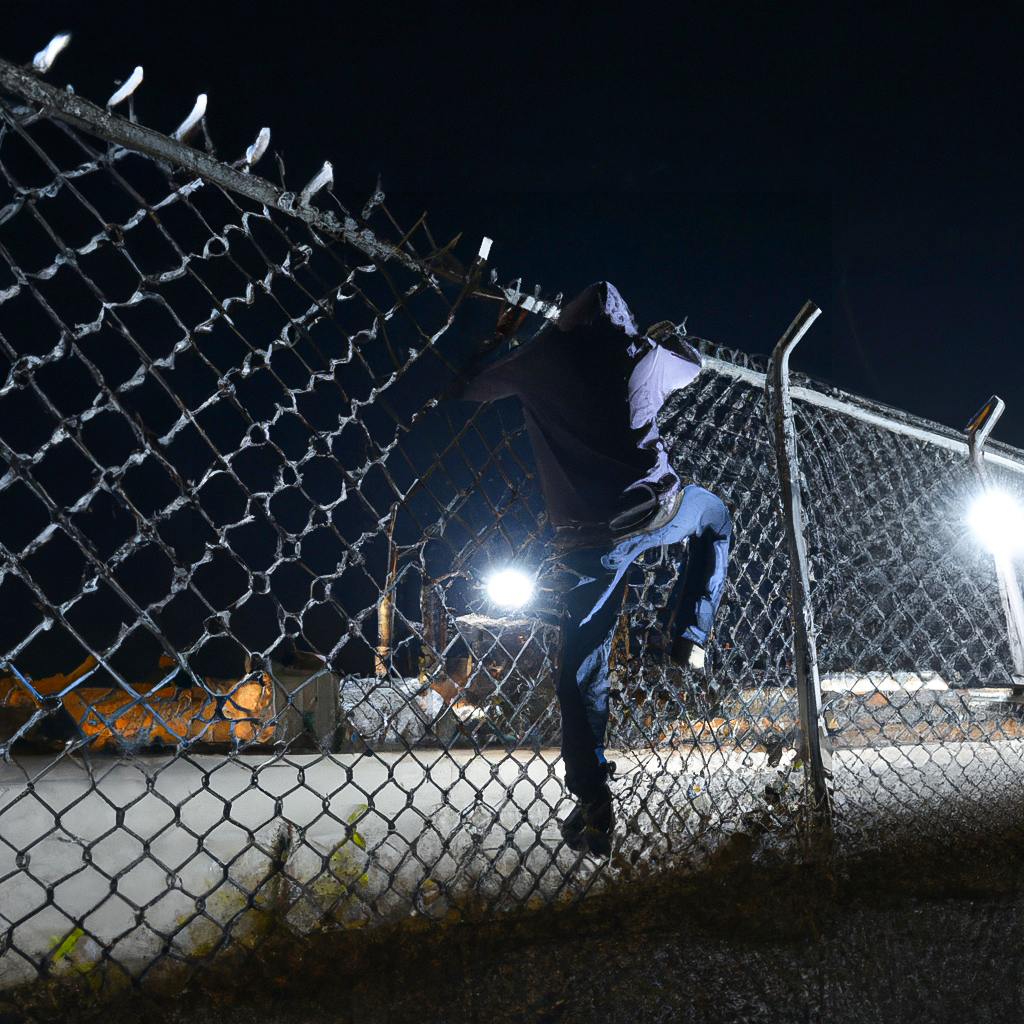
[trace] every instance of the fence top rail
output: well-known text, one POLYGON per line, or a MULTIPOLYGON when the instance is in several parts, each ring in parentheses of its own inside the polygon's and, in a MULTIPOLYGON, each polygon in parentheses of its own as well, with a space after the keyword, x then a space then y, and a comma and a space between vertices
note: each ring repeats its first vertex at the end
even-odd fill
POLYGON ((483 286, 478 279, 490 247, 490 240, 484 239, 475 265, 466 276, 406 253, 400 246, 387 241, 346 213, 341 218, 332 211, 322 209, 311 202, 320 187, 330 188, 331 180, 329 164, 300 192, 285 190, 252 172, 244 159, 230 165, 173 137, 122 117, 70 91, 60 89, 42 80, 35 74, 0 58, 0 91, 19 97, 55 117, 110 143, 168 162, 223 188, 306 222, 312 229, 345 242, 375 260, 396 262, 420 273, 470 288, 477 297, 502 300, 548 318, 557 317, 560 303, 523 292, 517 284, 509 288, 483 286))
MULTIPOLYGON (((969 457, 969 444, 952 428, 913 416, 900 409, 835 389, 828 393, 806 386, 794 385, 790 391, 794 399, 853 418, 891 432, 900 434, 969 457)), ((1024 452, 1002 442, 989 442, 983 454, 988 463, 1019 473, 1024 474, 1024 452)), ((744 381, 760 388, 764 388, 766 373, 716 358, 704 356, 705 366, 720 374, 744 381)))

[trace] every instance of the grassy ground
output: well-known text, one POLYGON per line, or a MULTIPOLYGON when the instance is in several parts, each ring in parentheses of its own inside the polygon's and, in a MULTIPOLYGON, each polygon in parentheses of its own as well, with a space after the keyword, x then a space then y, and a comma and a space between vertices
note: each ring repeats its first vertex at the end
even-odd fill
POLYGON ((1024 1015, 1024 980, 1016 952, 1024 941, 1024 834, 992 823, 987 830, 974 830, 952 848, 947 841, 899 839, 835 859, 822 850, 802 865, 771 859, 754 835, 736 835, 700 873, 632 885, 572 906, 488 920, 468 918, 451 925, 428 925, 421 920, 366 933, 329 932, 298 938, 284 931, 268 934, 257 950, 228 957, 184 982, 173 970, 141 990, 92 992, 87 984, 39 985, 0 997, 0 1022, 87 1021, 250 1022, 336 1021, 356 1024, 482 1021, 563 1024, 599 1021, 836 1022, 1021 1020, 1024 1015))

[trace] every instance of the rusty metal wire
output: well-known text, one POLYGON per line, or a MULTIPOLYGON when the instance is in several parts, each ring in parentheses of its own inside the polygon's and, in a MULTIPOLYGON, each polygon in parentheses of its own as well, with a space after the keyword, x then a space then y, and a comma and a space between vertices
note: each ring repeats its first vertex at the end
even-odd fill
MULTIPOLYGON (((755 836, 763 856, 797 837, 802 787, 785 546, 760 365, 695 338, 709 362, 697 383, 668 403, 662 428, 680 472, 721 495, 732 513, 736 539, 706 676, 668 664, 659 612, 678 577, 683 551, 650 554, 631 579, 614 656, 617 681, 609 740, 617 821, 612 857, 601 862, 566 849, 557 826, 569 807, 561 782, 554 680, 563 587, 520 413, 512 402, 479 408, 442 399, 454 376, 510 305, 545 310, 514 288, 480 285, 480 260, 467 266, 413 214, 411 230, 378 189, 356 217, 327 189, 316 196, 334 215, 313 216, 261 181, 265 202, 192 168, 195 160, 148 155, 110 141, 108 129, 73 127, 46 103, 0 100, 0 547, 0 986, 58 973, 96 987, 122 976, 139 983, 257 943, 271 919, 297 930, 385 923, 414 914, 437 920, 568 900, 657 871, 699 865, 737 831, 755 836), (490 605, 482 585, 490 571, 512 561, 536 575, 539 600, 513 617, 490 605)), ((1006 684, 993 577, 960 534, 955 502, 966 463, 807 403, 801 421, 824 674, 938 673, 953 687, 1006 684)), ((839 744, 883 751, 972 739, 930 719, 926 736, 892 700, 896 733, 871 700, 852 707, 847 690, 827 703, 839 744)), ((520 334, 537 329, 537 312, 525 314, 520 334)))

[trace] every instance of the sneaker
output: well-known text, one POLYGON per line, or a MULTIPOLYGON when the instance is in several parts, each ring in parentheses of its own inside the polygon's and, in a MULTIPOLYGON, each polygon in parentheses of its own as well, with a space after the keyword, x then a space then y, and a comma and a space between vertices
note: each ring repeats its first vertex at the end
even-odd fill
POLYGON ((680 665, 699 671, 705 669, 705 650, 693 641, 681 636, 674 642, 671 652, 671 659, 680 665))
POLYGON ((567 847, 578 852, 586 852, 603 858, 610 854, 611 846, 610 837, 614 822, 610 789, 602 782, 598 797, 587 803, 580 802, 567 818, 560 825, 562 835, 567 847))

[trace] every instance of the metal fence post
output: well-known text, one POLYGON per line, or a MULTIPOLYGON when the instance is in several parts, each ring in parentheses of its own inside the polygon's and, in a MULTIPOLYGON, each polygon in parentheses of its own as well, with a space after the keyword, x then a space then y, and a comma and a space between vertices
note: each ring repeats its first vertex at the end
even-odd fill
POLYGON ((785 529, 790 556, 791 612, 794 634, 794 663, 797 681, 805 787, 810 824, 829 835, 832 827, 831 744, 826 732, 822 711, 813 615, 809 589, 808 562, 804 532, 804 517, 800 493, 798 453, 790 388, 788 363, 791 352, 821 311, 812 302, 807 301, 774 348, 766 384, 768 405, 772 410, 774 442, 785 529))
MULTIPOLYGON (((1013 663, 1013 677, 1017 686, 1024 687, 1024 605, 1018 580, 1009 555, 995 550, 993 554, 1001 600, 1006 620, 1008 640, 1013 663)), ((983 451, 984 446, 1005 408, 1005 402, 994 394, 972 419, 965 429, 968 435, 971 463, 984 491, 992 491, 992 486, 983 451)))

